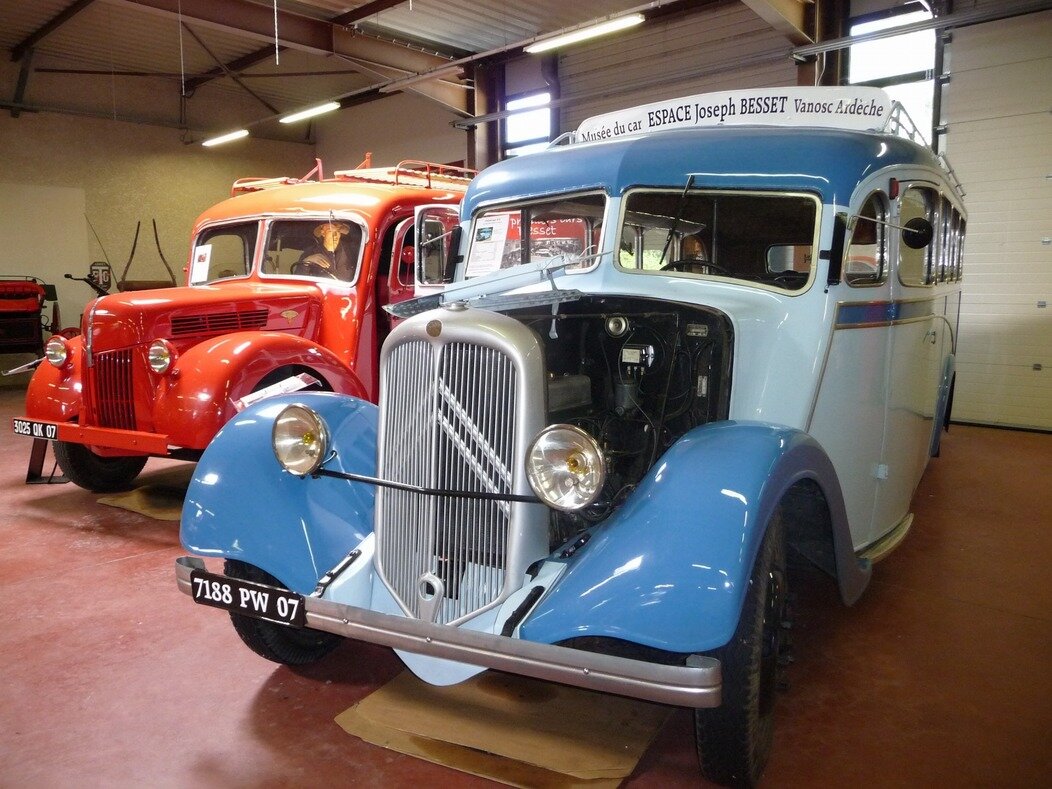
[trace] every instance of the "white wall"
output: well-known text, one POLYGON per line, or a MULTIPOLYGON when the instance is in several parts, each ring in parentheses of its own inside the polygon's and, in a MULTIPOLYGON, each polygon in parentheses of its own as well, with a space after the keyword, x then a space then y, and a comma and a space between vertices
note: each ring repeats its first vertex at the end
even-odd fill
POLYGON ((449 125, 459 117, 434 102, 409 93, 401 93, 337 112, 318 120, 316 131, 316 149, 318 157, 322 159, 327 175, 334 170, 353 168, 363 160, 366 152, 372 152, 372 161, 375 166, 393 165, 404 159, 414 159, 440 163, 458 162, 467 158, 467 134, 449 125))
MULTIPOLYGON (((23 273, 38 276, 57 286, 64 325, 78 325, 80 312, 93 295, 87 285, 63 279, 64 272, 85 277, 92 260, 104 260, 103 252, 87 225, 88 218, 97 232, 118 277, 127 261, 137 221, 143 223, 129 278, 159 279, 167 276, 154 242, 151 220, 156 219, 163 253, 179 279, 186 259, 191 227, 197 216, 209 206, 229 196, 233 180, 247 176, 305 175, 313 165, 314 151, 311 145, 250 139, 210 149, 181 143, 179 130, 107 120, 46 113, 23 113, 17 119, 0 112, 0 205, 47 195, 64 195, 68 189, 81 195, 82 207, 74 211, 65 200, 61 222, 49 223, 48 199, 36 204, 44 230, 33 224, 9 219, 4 222, 2 243, 5 255, 11 250, 62 249, 73 239, 83 239, 75 255, 67 251, 57 257, 20 255, 0 261, 0 274, 24 265, 23 273)), ((0 370, 25 360, 0 356, 0 370)), ((34 210, 25 206, 26 216, 34 210)))
MULTIPOLYGON (((84 262, 89 256, 88 231, 83 218, 85 213, 85 192, 83 188, 34 185, 0 182, 0 237, 2 241, 3 259, 0 263, 0 275, 35 276, 54 284, 61 282, 64 273, 70 272, 83 277, 84 262)), ((58 289, 61 327, 76 326, 84 301, 75 294, 81 288, 90 293, 86 285, 65 282, 58 289)), ((51 321, 53 305, 47 302, 43 314, 51 321)), ((14 365, 0 363, 0 370, 14 365)), ((30 360, 33 355, 26 355, 25 360, 30 360)))

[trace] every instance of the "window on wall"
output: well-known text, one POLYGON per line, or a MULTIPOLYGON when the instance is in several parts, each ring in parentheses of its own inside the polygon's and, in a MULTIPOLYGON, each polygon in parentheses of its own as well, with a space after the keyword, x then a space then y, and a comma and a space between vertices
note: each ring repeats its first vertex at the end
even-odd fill
MULTIPOLYGON (((937 36, 935 30, 924 30, 888 37, 853 45, 849 48, 848 80, 851 85, 866 85, 884 88, 893 100, 900 102, 928 141, 932 142, 934 125, 935 71, 937 47, 937 36)), ((850 20, 849 31, 851 36, 860 36, 929 20, 933 14, 922 3, 913 2, 882 12, 856 17, 850 20)))
POLYGON ((544 149, 551 140, 551 95, 547 92, 539 92, 516 97, 508 100, 504 109, 511 113, 504 120, 503 150, 504 159, 544 149))

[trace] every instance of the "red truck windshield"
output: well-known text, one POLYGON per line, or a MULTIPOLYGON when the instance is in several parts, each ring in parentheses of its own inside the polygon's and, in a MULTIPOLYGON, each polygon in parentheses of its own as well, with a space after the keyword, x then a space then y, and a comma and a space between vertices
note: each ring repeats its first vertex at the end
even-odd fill
MULTIPOLYGON (((297 220, 279 220, 270 223, 261 273, 273 276, 295 276, 354 281, 361 258, 363 230, 356 222, 332 217, 327 219, 297 220)), ((254 259, 259 225, 256 220, 207 228, 198 237, 193 252, 191 283, 197 285, 249 274, 254 259)))

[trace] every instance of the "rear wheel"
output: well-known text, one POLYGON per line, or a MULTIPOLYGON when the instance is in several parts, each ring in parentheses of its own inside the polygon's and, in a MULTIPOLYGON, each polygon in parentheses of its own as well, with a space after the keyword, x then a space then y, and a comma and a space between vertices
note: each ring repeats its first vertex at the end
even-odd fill
MULTIPOLYGON (((320 631, 293 627, 232 613, 230 615, 235 630, 246 645, 259 655, 274 662, 289 665, 305 665, 319 660, 331 652, 343 640, 340 636, 320 631)), ((230 577, 282 588, 286 588, 277 579, 255 566, 235 560, 225 560, 225 573, 230 577)))
POLYGON ((777 511, 769 523, 754 564, 742 612, 734 635, 728 643, 713 653, 721 662, 723 675, 722 704, 717 708, 695 710, 696 741, 702 772, 707 779, 724 785, 750 787, 757 783, 766 764, 773 737, 773 710, 778 681, 778 666, 782 645, 786 598, 786 584, 784 535, 780 517, 777 511))
POLYGON ((126 488, 142 470, 148 458, 144 456, 104 457, 96 454, 83 445, 59 441, 54 441, 54 453, 59 466, 66 477, 82 488, 98 493, 118 491, 126 488))

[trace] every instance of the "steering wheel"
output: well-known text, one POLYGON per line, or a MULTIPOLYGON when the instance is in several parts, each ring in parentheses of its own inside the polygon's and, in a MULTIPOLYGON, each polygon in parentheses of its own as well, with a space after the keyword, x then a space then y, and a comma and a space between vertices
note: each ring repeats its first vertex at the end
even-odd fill
POLYGON ((730 275, 729 271, 723 267, 703 259, 697 258, 682 258, 665 264, 658 269, 660 271, 678 271, 694 273, 708 273, 715 272, 730 275), (697 268, 704 271, 695 271, 697 268))
POLYGON ((317 254, 312 254, 294 264, 291 268, 292 275, 304 276, 325 277, 334 279, 338 278, 333 269, 332 265, 324 256, 317 254))

